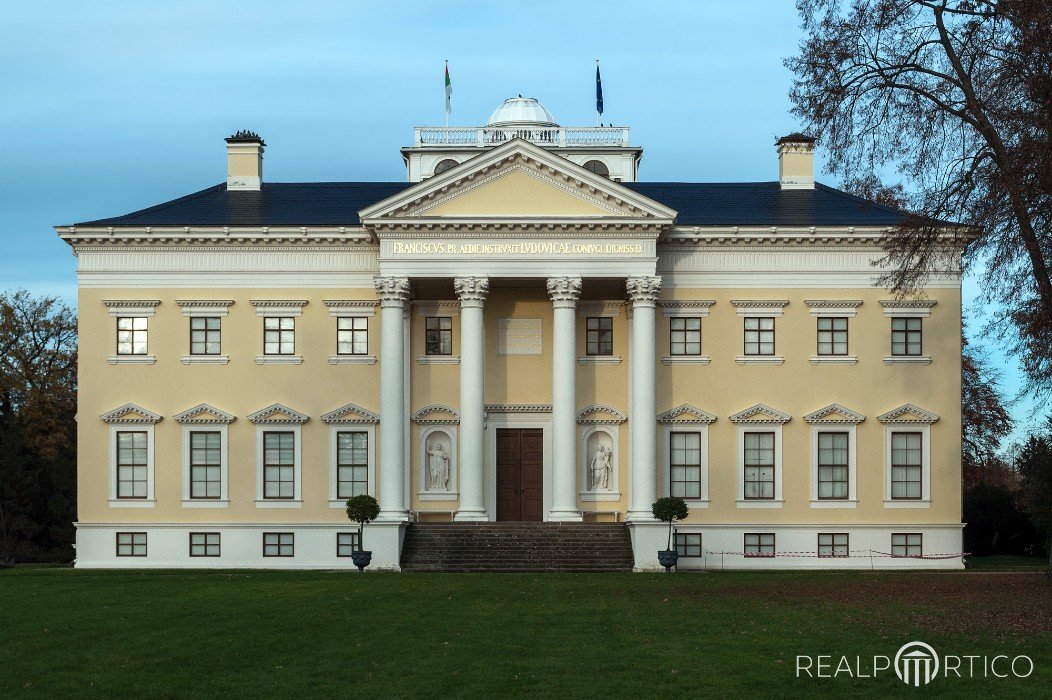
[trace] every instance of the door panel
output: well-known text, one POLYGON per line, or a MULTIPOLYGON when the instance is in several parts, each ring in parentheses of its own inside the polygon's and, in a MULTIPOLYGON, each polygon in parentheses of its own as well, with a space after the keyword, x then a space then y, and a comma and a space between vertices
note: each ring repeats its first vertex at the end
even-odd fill
POLYGON ((521 519, 528 521, 543 521, 543 433, 541 429, 522 430, 520 445, 520 485, 522 497, 521 519))
POLYGON ((519 456, 520 430, 497 429, 497 520, 521 520, 521 501, 519 491, 519 456))
POLYGON ((497 443, 497 521, 543 521, 543 431, 539 429, 497 429, 497 443))

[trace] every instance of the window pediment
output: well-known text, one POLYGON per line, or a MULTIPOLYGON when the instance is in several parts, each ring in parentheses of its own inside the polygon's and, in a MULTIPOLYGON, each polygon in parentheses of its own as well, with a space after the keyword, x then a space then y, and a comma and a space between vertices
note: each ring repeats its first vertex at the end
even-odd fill
POLYGON ((291 424, 302 424, 309 420, 308 416, 287 407, 281 404, 276 403, 251 414, 247 417, 249 421, 255 424, 282 424, 286 425, 291 424))
POLYGON ((679 406, 659 414, 656 419, 658 423, 669 424, 711 424, 717 420, 716 416, 708 412, 698 408, 690 404, 683 404, 679 406))
POLYGON ((734 414, 729 417, 730 421, 737 424, 783 424, 788 422, 792 419, 790 415, 767 406, 763 404, 756 404, 756 405, 734 414))
POLYGON ((162 420, 162 416, 156 413, 147 410, 132 403, 127 404, 101 415, 100 418, 105 422, 111 424, 154 424, 162 420))

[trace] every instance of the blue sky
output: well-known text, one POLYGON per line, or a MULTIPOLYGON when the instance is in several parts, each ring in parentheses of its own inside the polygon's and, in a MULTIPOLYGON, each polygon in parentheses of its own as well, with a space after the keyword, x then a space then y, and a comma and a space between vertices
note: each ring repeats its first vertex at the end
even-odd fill
MULTIPOLYGON (((453 125, 480 125, 503 99, 519 93, 539 98, 563 125, 594 125, 594 61, 601 58, 605 101, 603 121, 632 127, 632 141, 645 147, 640 179, 712 181, 773 180, 778 173, 773 138, 796 129, 787 97, 791 77, 781 60, 795 51, 801 33, 793 2, 784 0, 661 2, 531 2, 526 4, 462 2, 199 2, 8 2, 0 18, 0 232, 0 289, 25 288, 75 301, 75 260, 50 226, 128 212, 215 184, 225 179, 224 137, 241 127, 258 131, 268 142, 264 178, 271 181, 402 180, 405 174, 397 148, 410 142, 413 126, 444 123, 443 60, 449 59, 453 85, 453 125)), ((1020 388, 1018 365, 995 345, 976 339, 1003 373, 1007 394, 1020 388)), ((965 280, 966 304, 979 292, 974 279, 965 280)), ((1028 418, 1028 402, 1014 408, 1019 420, 1028 418)), ((972 312, 971 328, 980 328, 979 312, 972 312)))

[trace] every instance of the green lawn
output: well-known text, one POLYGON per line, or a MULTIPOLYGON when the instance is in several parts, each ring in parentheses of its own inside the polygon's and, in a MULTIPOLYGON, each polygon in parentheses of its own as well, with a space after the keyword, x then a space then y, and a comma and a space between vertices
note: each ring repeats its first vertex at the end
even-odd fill
POLYGON ((831 693, 873 697, 918 694, 889 672, 877 679, 796 679, 796 654, 891 655, 907 641, 924 640, 942 654, 1029 654, 1037 667, 1030 679, 937 679, 920 693, 939 696, 1042 696, 1052 683, 1052 589, 1034 573, 757 573, 566 575, 416 575, 309 572, 91 572, 66 569, 20 569, 0 572, 0 697, 137 696, 160 697, 244 696, 493 697, 525 695, 575 697, 801 696, 831 693))
POLYGON ((1048 567, 1048 558, 1041 556, 1001 555, 981 557, 968 557, 966 566, 971 569, 1007 571, 1025 570, 1030 571, 1042 571, 1048 567))

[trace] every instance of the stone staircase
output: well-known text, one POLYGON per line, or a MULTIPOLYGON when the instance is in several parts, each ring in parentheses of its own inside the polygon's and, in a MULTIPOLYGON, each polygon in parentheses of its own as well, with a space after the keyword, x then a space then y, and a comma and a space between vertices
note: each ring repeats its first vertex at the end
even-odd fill
POLYGON ((501 522, 495 523, 410 523, 406 533, 401 558, 402 570, 408 572, 612 572, 632 570, 633 557, 629 530, 625 524, 501 522))

